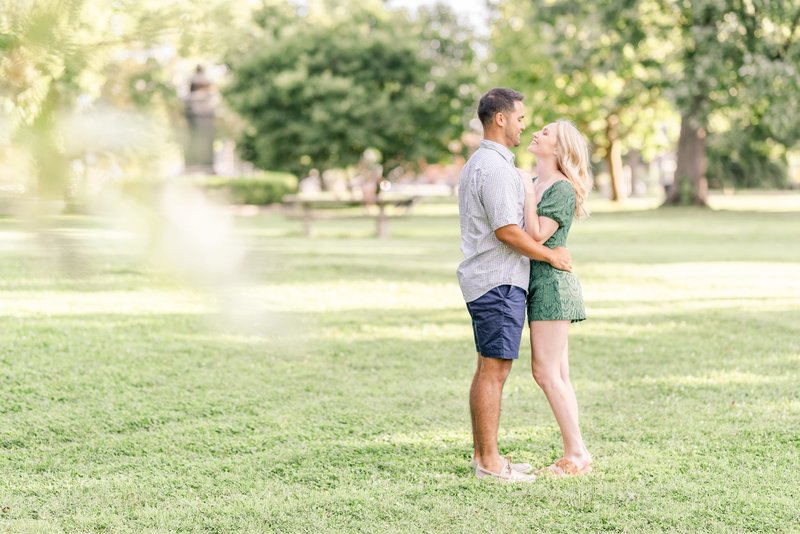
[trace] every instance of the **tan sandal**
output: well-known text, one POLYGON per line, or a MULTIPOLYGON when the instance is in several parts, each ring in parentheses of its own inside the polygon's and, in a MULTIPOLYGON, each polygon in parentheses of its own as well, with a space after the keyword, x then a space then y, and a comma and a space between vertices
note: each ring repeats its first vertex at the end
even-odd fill
POLYGON ((556 476, 573 476, 586 474, 592 471, 592 464, 591 460, 581 467, 579 467, 573 462, 565 458, 561 458, 553 464, 546 468, 544 471, 556 476))

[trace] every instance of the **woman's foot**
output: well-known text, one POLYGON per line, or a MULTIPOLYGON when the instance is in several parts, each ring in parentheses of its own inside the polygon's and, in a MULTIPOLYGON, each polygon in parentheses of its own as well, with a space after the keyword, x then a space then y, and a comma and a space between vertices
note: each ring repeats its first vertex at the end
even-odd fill
POLYGON ((586 474, 592 471, 592 457, 586 451, 585 454, 577 457, 572 456, 568 457, 563 457, 551 465, 547 467, 545 471, 556 476, 570 476, 586 474))

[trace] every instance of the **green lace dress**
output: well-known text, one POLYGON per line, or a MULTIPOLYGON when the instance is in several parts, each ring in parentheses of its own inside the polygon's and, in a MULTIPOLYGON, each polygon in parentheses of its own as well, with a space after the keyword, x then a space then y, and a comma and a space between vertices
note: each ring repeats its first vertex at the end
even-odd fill
MULTIPOLYGON (((555 269, 549 263, 532 260, 531 265, 527 308, 529 321, 568 320, 575 322, 584 320, 586 316, 581 287, 576 274, 555 269)), ((576 207, 576 195, 573 187, 567 180, 559 180, 545 190, 537 207, 538 215, 554 219, 560 226, 555 232, 543 245, 552 248, 565 245, 576 207)))

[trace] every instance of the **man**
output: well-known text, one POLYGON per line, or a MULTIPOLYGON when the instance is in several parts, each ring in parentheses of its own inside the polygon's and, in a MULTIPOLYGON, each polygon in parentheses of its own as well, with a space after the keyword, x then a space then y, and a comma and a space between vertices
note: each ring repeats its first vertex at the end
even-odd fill
POLYGON ((534 241, 523 229, 524 190, 510 148, 518 146, 524 126, 523 95, 510 89, 495 88, 483 95, 479 102, 478 115, 483 125, 484 133, 480 146, 470 158, 461 173, 459 183, 459 206, 461 233, 461 249, 465 258, 458 268, 459 283, 471 317, 478 358, 477 368, 469 391, 474 444, 473 461, 478 478, 489 477, 512 482, 532 482, 536 476, 523 474, 532 467, 528 464, 514 464, 499 455, 497 441, 502 390, 513 361, 518 355, 525 314, 530 264, 529 258, 547 262, 560 270, 571 270, 570 254, 564 249, 550 249, 534 241))

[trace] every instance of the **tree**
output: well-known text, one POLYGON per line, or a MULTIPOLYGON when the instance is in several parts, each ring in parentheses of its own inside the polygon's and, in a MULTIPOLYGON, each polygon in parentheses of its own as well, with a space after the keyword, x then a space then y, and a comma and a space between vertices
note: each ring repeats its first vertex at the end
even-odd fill
POLYGON ((707 205, 707 139, 710 131, 722 133, 737 129, 745 129, 758 137, 755 141, 773 140, 784 145, 795 144, 800 137, 800 72, 797 67, 800 63, 800 5, 790 0, 696 0, 692 2, 673 2, 666 6, 680 32, 682 47, 678 55, 681 68, 672 85, 674 99, 682 114, 676 178, 668 194, 666 205, 686 204, 707 205))
MULTIPOLYGON (((501 3, 493 38, 498 74, 533 93, 532 105, 576 119, 601 149, 614 183, 618 183, 619 152, 627 145, 639 149, 632 140, 651 146, 653 125, 670 112, 667 101, 680 113, 677 172, 665 203, 706 205, 708 144, 713 135, 714 173, 730 177, 760 167, 754 162, 742 162, 741 157, 758 159, 771 169, 771 175, 782 166, 780 159, 800 138, 800 14, 800 4, 787 0, 666 0, 603 0, 587 3, 509 0, 501 3), (720 152, 735 147, 736 159, 720 152)), ((745 180, 738 183, 774 183, 774 176, 745 180)))
POLYGON ((409 20, 404 13, 386 9, 381 2, 310 2, 306 11, 297 6, 292 17, 277 11, 277 23, 265 12, 258 17, 263 28, 258 38, 229 58, 234 80, 224 93, 231 106, 251 124, 241 144, 244 157, 260 167, 302 173, 312 168, 343 168, 357 163, 367 149, 377 149, 383 157, 384 173, 422 158, 432 160, 448 155, 447 144, 462 134, 464 110, 472 105, 476 95, 469 32, 459 26, 451 11, 440 7, 420 13, 417 20, 409 20))
POLYGON ((621 200, 626 194, 622 179, 622 154, 629 147, 651 156, 661 141, 656 124, 670 122, 672 113, 663 97, 664 63, 671 47, 653 36, 652 28, 665 26, 664 16, 655 9, 653 2, 609 0, 579 3, 563 0, 505 0, 497 8, 491 41, 491 61, 497 66, 496 81, 519 89, 532 97, 528 101, 533 123, 540 124, 558 117, 570 118, 586 133, 605 162, 609 173, 613 200, 621 200))
POLYGON ((789 175, 786 146, 769 139, 769 135, 761 131, 758 126, 751 125, 741 129, 734 129, 715 135, 708 140, 708 179, 710 187, 719 189, 726 188, 754 188, 765 187, 777 189, 785 189, 789 181, 789 175))
MULTIPOLYGON (((42 197, 63 199, 69 178, 67 144, 58 127, 65 117, 79 113, 98 103, 140 111, 145 109, 168 113, 177 107, 178 101, 165 64, 181 54, 221 52, 222 43, 231 42, 230 35, 250 11, 219 0, 196 5, 188 0, 181 0, 165 4, 158 0, 144 0, 136 2, 109 2, 101 0, 50 0, 32 1, 0 0, 0 110, 5 110, 6 140, 13 140, 27 147, 33 159, 37 177, 35 188, 42 197)), ((95 137, 102 141, 100 132, 95 137)))

